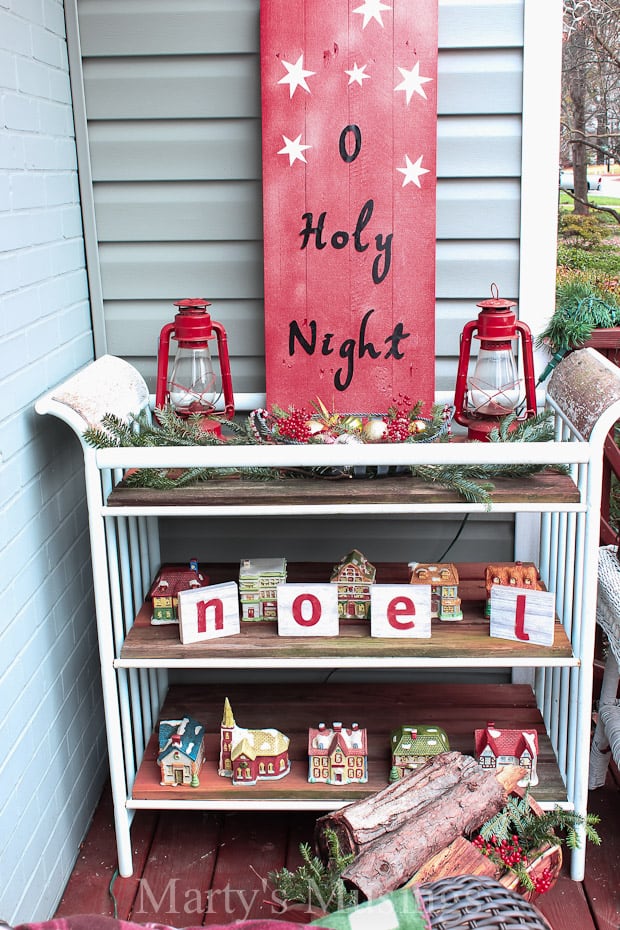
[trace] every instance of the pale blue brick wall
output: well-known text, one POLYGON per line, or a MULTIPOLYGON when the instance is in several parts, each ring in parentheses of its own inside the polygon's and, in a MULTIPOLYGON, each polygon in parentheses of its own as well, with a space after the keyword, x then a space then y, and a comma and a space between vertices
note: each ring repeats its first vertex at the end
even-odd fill
POLYGON ((93 358, 92 338, 82 233, 62 0, 0 0, 0 575, 3 595, 0 621, 0 917, 13 923, 51 917, 70 873, 102 787, 107 769, 81 452, 75 436, 58 421, 34 414, 35 398, 93 358))

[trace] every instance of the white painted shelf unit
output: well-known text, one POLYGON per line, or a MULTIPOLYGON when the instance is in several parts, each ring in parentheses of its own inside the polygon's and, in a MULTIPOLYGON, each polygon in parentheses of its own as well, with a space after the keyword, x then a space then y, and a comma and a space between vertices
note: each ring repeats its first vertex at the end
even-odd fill
MULTIPOLYGON (((142 797, 135 787, 146 767, 154 768, 153 736, 168 690, 168 669, 256 668, 267 676, 274 669, 355 667, 361 679, 366 669, 518 667, 536 669, 532 705, 540 719, 562 790, 543 801, 547 807, 556 802, 586 813, 603 442, 609 430, 620 417, 620 371, 592 349, 585 349, 568 356, 552 375, 545 402, 555 416, 554 442, 492 444, 456 442, 449 446, 452 463, 568 465, 570 475, 562 477, 569 492, 548 494, 532 480, 509 479, 490 510, 517 514, 529 512, 535 527, 539 572, 548 589, 556 593, 557 636, 567 647, 529 650, 519 644, 495 651, 488 636, 457 652, 424 649, 421 641, 357 642, 354 656, 347 653, 352 637, 285 650, 275 637, 236 648, 207 649, 201 643, 179 655, 175 648, 154 648, 129 648, 145 596, 160 565, 159 522, 169 517, 251 519, 265 515, 395 514, 488 512, 484 504, 469 504, 442 492, 433 498, 408 492, 407 477, 396 495, 387 493, 394 482, 370 481, 361 498, 332 490, 336 482, 307 482, 309 501, 288 494, 287 478, 262 483, 272 489, 246 500, 212 490, 194 500, 183 497, 178 504, 151 496, 148 501, 124 504, 120 484, 127 469, 144 467, 315 466, 342 465, 342 446, 248 446, 92 449, 81 438, 87 423, 98 423, 105 412, 123 416, 149 406, 147 387, 135 368, 120 359, 104 356, 38 400, 36 412, 55 415, 71 426, 83 445, 97 621, 120 875, 132 874, 130 823, 137 808, 208 809, 333 809, 349 802, 355 795, 325 793, 321 785, 287 791, 286 778, 257 793, 225 785, 183 797, 165 792, 142 797)), ((435 465, 445 463, 445 444, 371 444, 346 447, 347 465, 435 465)), ((583 878, 585 848, 572 853, 572 877, 583 878)), ((271 707, 269 725, 280 725, 271 707)))

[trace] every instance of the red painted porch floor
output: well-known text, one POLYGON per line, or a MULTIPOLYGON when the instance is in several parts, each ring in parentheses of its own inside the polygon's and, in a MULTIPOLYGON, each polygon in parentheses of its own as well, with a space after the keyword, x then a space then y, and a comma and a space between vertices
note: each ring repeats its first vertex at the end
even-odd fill
MULTIPOLYGON (((311 841, 316 815, 308 812, 215 814, 204 812, 137 811, 133 824, 134 874, 131 878, 115 878, 116 855, 110 792, 105 790, 55 916, 94 913, 114 916, 139 923, 156 922, 178 927, 226 923, 237 919, 279 916, 266 880, 267 873, 286 864, 291 869, 298 864, 298 846, 301 841, 311 841)), ((555 930, 620 930, 620 778, 616 769, 608 775, 606 786, 590 794, 590 809, 601 816, 599 828, 603 841, 601 847, 588 846, 585 881, 579 884, 570 879, 566 865, 554 888, 535 902, 555 930)))

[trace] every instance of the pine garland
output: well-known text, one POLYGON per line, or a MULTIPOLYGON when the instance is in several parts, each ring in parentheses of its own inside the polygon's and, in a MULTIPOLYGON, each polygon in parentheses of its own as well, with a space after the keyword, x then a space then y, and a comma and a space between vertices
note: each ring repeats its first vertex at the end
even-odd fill
POLYGON ((599 296, 588 282, 572 280, 557 286, 557 306, 544 331, 537 337, 536 344, 540 347, 547 347, 551 353, 564 352, 582 346, 590 337, 593 329, 604 329, 620 326, 620 305, 612 293, 606 294, 606 300, 599 296))
MULTIPOLYGON (((171 406, 157 412, 159 422, 152 422, 148 413, 144 411, 126 421, 112 414, 104 415, 100 428, 90 428, 84 434, 85 442, 96 448, 125 447, 220 446, 223 440, 214 433, 201 428, 201 416, 181 418, 171 406)), ((194 467, 172 472, 167 469, 145 468, 130 472, 125 483, 132 487, 145 487, 163 490, 185 487, 195 483, 229 477, 262 480, 291 477, 336 478, 350 476, 350 470, 328 467, 279 469, 255 467, 225 468, 194 467)), ((408 470, 412 476, 429 483, 438 484, 455 492, 468 503, 482 503, 490 507, 493 480, 500 477, 524 477, 543 470, 545 466, 524 463, 512 465, 444 465, 410 466, 408 470)), ((505 417, 500 426, 489 433, 489 441, 498 443, 515 442, 544 442, 553 439, 552 413, 544 412, 520 422, 514 413, 505 417)), ((227 431, 225 445, 259 445, 267 442, 254 430, 252 419, 239 422, 221 419, 227 431)), ((434 410, 433 423, 438 420, 438 413, 434 410)), ((374 476, 370 468, 364 477, 374 476)))

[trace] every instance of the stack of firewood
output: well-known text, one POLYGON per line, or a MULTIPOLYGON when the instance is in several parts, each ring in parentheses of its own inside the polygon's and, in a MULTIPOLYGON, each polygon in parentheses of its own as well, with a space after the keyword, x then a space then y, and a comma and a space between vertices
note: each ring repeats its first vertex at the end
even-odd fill
POLYGON ((372 796, 353 803, 318 820, 316 827, 316 842, 321 855, 328 857, 327 836, 330 830, 336 833, 342 854, 351 854, 355 857, 341 876, 369 900, 387 893, 410 881, 425 882, 452 875, 465 874, 482 874, 500 878, 497 864, 482 854, 467 838, 505 806, 509 794, 514 791, 525 770, 514 765, 493 772, 482 769, 474 759, 456 752, 439 754, 419 769, 372 796))

